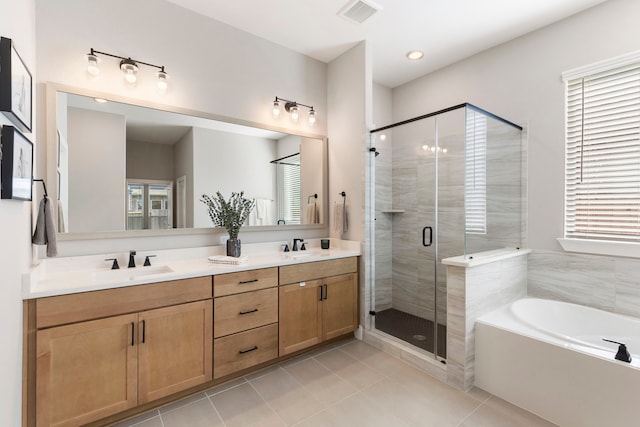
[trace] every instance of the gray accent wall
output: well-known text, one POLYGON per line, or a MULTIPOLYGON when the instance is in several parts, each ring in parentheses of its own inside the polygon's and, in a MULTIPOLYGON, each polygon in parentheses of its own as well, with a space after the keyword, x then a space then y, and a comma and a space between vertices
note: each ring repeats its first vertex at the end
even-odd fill
POLYGON ((556 300, 579 304, 621 314, 640 317, 640 260, 636 259, 551 251, 534 250, 529 256, 528 263, 528 288, 527 292, 529 296, 556 300))

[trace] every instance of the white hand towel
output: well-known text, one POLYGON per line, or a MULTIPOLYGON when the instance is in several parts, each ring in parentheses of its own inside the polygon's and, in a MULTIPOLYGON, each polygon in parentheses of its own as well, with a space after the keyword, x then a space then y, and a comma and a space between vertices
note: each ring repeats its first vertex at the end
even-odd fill
POLYGON ((318 224, 320 223, 319 216, 319 208, 318 210, 317 205, 314 201, 314 203, 310 203, 307 208, 307 219, 306 223, 309 224, 318 224))
POLYGON ((334 233, 340 237, 346 232, 348 231, 348 211, 346 205, 343 203, 335 203, 334 206, 333 225, 333 229, 334 233))
POLYGON ((242 264, 248 262, 248 256, 233 257, 229 256, 219 255, 209 256, 208 261, 212 263, 237 265, 242 264))
POLYGON ((59 200, 58 202, 58 230, 60 233, 64 233, 65 231, 64 219, 64 215, 62 203, 61 204, 59 200))
POLYGON ((44 196, 40 203, 36 226, 32 239, 32 243, 38 245, 47 245, 46 253, 48 257, 53 257, 57 255, 57 251, 56 230, 54 224, 52 208, 50 199, 44 196))

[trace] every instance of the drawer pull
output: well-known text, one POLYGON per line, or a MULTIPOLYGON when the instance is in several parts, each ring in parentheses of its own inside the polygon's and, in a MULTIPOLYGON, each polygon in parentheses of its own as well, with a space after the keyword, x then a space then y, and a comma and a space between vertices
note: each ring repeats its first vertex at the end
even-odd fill
POLYGON ((254 309, 246 311, 242 311, 238 313, 241 315, 244 315, 252 313, 258 312, 258 309, 256 308, 254 309))
POLYGON ((254 351, 258 349, 258 346, 254 346, 250 348, 245 350, 241 350, 240 349, 239 354, 244 354, 249 352, 254 351))
POLYGON ((239 284, 246 284, 251 283, 258 282, 258 279, 251 279, 253 280, 241 281, 240 280, 239 284))

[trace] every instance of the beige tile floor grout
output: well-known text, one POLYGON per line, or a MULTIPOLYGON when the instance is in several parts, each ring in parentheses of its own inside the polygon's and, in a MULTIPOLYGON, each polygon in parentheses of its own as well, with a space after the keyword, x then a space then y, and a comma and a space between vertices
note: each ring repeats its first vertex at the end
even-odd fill
POLYGON ((254 426, 337 427, 377 427, 430 427, 471 427, 554 426, 549 422, 476 388, 465 394, 445 384, 399 359, 360 341, 350 339, 295 358, 234 380, 117 424, 113 427, 219 427, 254 426))

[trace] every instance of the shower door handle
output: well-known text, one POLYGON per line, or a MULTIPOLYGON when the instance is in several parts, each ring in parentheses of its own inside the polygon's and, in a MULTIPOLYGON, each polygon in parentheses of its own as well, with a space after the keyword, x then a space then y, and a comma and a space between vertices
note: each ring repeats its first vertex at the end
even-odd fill
POLYGON ((423 228, 422 233, 422 242, 423 246, 428 247, 432 245, 432 243, 433 231, 431 226, 427 226, 423 228), (426 231, 429 230, 429 240, 427 244, 426 234, 426 231))

